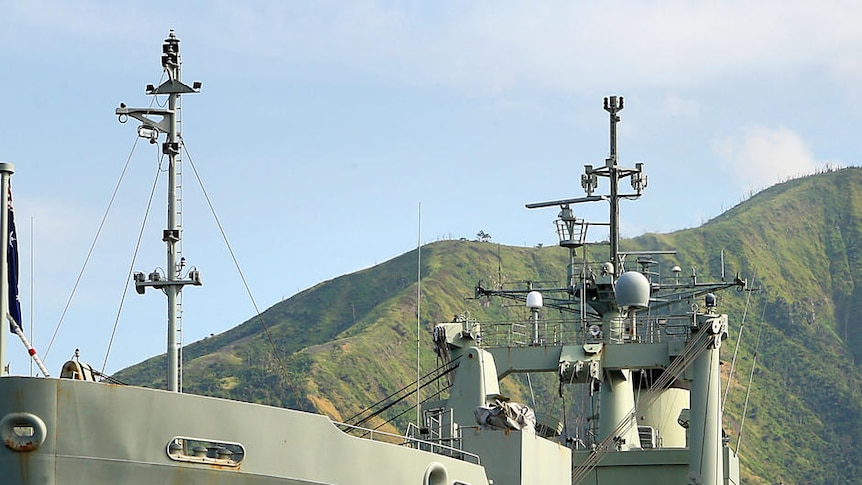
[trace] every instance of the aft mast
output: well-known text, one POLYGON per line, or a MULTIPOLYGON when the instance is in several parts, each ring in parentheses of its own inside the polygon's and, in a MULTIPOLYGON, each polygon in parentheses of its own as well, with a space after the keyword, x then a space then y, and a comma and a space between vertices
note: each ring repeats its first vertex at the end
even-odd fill
POLYGON ((162 290, 167 297, 167 355, 168 359, 167 382, 168 391, 180 392, 180 371, 178 335, 178 322, 181 292, 185 285, 201 285, 200 274, 196 269, 191 269, 183 278, 184 260, 178 257, 179 244, 181 240, 180 211, 179 207, 181 138, 178 127, 178 115, 180 95, 200 92, 201 82, 195 82, 191 87, 181 82, 181 61, 179 49, 179 40, 172 29, 164 42, 161 62, 168 79, 157 87, 148 84, 145 91, 149 95, 168 95, 167 109, 139 108, 127 108, 123 103, 115 111, 121 123, 131 117, 142 122, 138 129, 138 135, 156 144, 161 133, 166 134, 166 140, 162 145, 162 154, 167 156, 168 161, 167 228, 163 232, 163 241, 166 245, 167 253, 166 276, 155 271, 146 276, 140 272, 134 274, 136 291, 142 295, 148 286, 162 290))

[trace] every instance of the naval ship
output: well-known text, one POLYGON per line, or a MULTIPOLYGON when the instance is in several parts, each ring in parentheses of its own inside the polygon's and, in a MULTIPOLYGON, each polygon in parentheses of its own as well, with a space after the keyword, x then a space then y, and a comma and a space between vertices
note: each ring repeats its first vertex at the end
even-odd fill
MULTIPOLYGON (((603 100, 610 119, 610 153, 601 166, 586 165, 581 180, 585 196, 530 204, 526 208, 560 208, 557 223, 560 246, 567 249, 568 270, 564 284, 554 287, 475 287, 478 299, 498 298, 518 302, 525 318, 517 322, 477 322, 465 315, 435 326, 429 340, 443 365, 435 377, 446 381, 447 392, 424 403, 403 436, 335 421, 322 414, 182 393, 177 330, 178 300, 185 285, 201 285, 200 275, 177 259, 180 234, 177 194, 182 139, 177 126, 180 96, 199 92, 202 84, 182 82, 179 40, 172 31, 163 44, 161 64, 168 80, 146 87, 146 93, 164 101, 145 108, 117 107, 119 121, 139 121, 138 135, 160 145, 168 163, 168 221, 162 239, 167 249, 167 273, 134 274, 137 293, 160 289, 168 299, 167 390, 113 384, 76 359, 65 363, 58 377, 0 376, 0 476, 4 485, 307 485, 311 484, 376 485, 504 485, 739 484, 739 461, 722 429, 719 352, 728 334, 728 316, 719 312, 716 291, 729 288, 745 291, 745 280, 699 282, 696 274, 683 276, 677 265, 666 276, 656 269, 674 257, 674 251, 626 252, 619 249, 619 205, 622 200, 639 198, 648 183, 642 162, 625 169, 618 162, 616 129, 625 100, 614 95, 603 100), (499 383, 506 375, 544 373, 556 376, 561 389, 572 385, 593 410, 583 434, 564 433, 562 424, 502 395, 499 383), (596 203, 609 205, 609 220, 593 222, 575 216, 574 208, 596 203), (598 231, 601 243, 590 242, 588 230, 598 231), (549 310, 564 316, 560 322, 549 322, 549 310), (599 191, 599 180, 606 180, 607 190, 599 191), (626 178, 632 188, 619 188, 626 178)), ((17 330, 14 293, 9 281, 11 251, 0 251, 0 311, 17 330)), ((8 208, 12 163, 0 163, 0 202, 8 208)), ((2 210, 0 244, 11 247, 9 210, 2 210)), ((6 331, 0 341, 0 361, 5 362, 6 331)))

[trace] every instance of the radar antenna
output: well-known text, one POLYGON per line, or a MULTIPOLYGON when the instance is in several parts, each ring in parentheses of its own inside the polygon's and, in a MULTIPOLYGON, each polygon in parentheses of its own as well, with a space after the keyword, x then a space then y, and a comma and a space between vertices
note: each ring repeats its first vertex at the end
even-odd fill
MULTIPOLYGON (((621 120, 619 113, 624 107, 624 98, 620 96, 604 97, 604 109, 609 113, 610 129, 610 152, 603 167, 596 168, 592 165, 584 165, 585 169, 581 177, 581 185, 588 196, 584 197, 527 204, 527 209, 556 206, 560 206, 562 215, 567 217, 562 220, 570 225, 574 217, 569 205, 579 203, 606 200, 610 202, 609 228, 610 251, 609 260, 613 265, 613 276, 618 276, 622 273, 619 246, 619 200, 624 199, 638 199, 647 185, 647 177, 643 170, 643 163, 637 162, 634 169, 619 166, 617 146, 617 123, 621 120), (610 181, 610 195, 593 195, 598 186, 598 177, 607 177, 610 181), (619 180, 629 176, 634 193, 620 194, 619 189, 619 180)), ((571 247, 571 232, 565 240, 561 239, 560 246, 571 247)), ((590 225, 604 225, 591 222, 590 225)))

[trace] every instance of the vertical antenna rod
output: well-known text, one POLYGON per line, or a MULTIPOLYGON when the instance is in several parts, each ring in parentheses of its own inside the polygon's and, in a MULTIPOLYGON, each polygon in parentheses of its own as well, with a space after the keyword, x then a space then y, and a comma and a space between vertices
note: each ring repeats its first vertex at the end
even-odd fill
POLYGON ((604 97, 604 109, 609 112, 610 122, 610 152, 609 157, 606 161, 606 167, 609 172, 610 186, 610 260, 614 266, 614 276, 619 276, 621 272, 619 257, 619 198, 618 181, 619 181, 616 126, 621 118, 616 114, 624 108, 624 98, 615 96, 604 97))
POLYGON ((181 82, 179 40, 172 29, 163 44, 161 63, 168 79, 158 87, 149 84, 146 89, 148 95, 168 95, 168 109, 141 109, 127 108, 123 103, 115 112, 121 122, 125 122, 130 116, 144 123, 138 129, 139 136, 149 139, 151 143, 156 143, 160 133, 166 133, 166 140, 162 145, 162 154, 168 156, 167 227, 163 232, 162 240, 166 243, 167 253, 166 281, 156 270, 146 278, 144 273, 134 273, 136 292, 142 295, 148 286, 160 289, 166 294, 168 300, 167 317, 167 355, 168 359, 167 378, 167 386, 170 391, 179 392, 180 372, 179 351, 177 341, 177 320, 179 296, 184 286, 189 284, 201 286, 200 273, 195 269, 190 270, 186 279, 182 277, 183 264, 177 261, 177 249, 181 236, 181 230, 178 224, 178 203, 177 199, 180 144, 177 115, 178 103, 181 95, 200 92, 201 82, 195 82, 191 87, 181 82))
POLYGON ((418 225, 417 248, 417 301, 416 305, 417 309, 417 338, 416 342, 417 346, 416 377, 416 399, 417 403, 416 412, 416 424, 419 429, 423 428, 421 403, 420 394, 420 367, 421 363, 420 359, 421 343, 421 258, 421 202, 419 202, 418 209, 418 225))

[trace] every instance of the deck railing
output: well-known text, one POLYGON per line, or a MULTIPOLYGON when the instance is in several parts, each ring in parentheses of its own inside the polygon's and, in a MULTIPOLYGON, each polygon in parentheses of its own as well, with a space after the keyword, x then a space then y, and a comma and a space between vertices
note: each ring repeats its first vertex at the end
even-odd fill
POLYGON ((480 459, 478 455, 453 447, 404 435, 400 435, 351 425, 344 423, 332 422, 342 431, 355 437, 394 444, 432 452, 480 465, 480 459))
POLYGON ((580 345, 588 343, 621 343, 630 342, 653 343, 687 341, 691 333, 691 315, 663 316, 636 316, 633 325, 627 321, 622 327, 622 331, 612 335, 609 328, 597 322, 580 324, 571 320, 557 319, 541 319, 539 323, 538 340, 533 339, 531 323, 520 321, 481 323, 481 347, 517 347, 543 345, 551 346, 568 345, 580 345))

